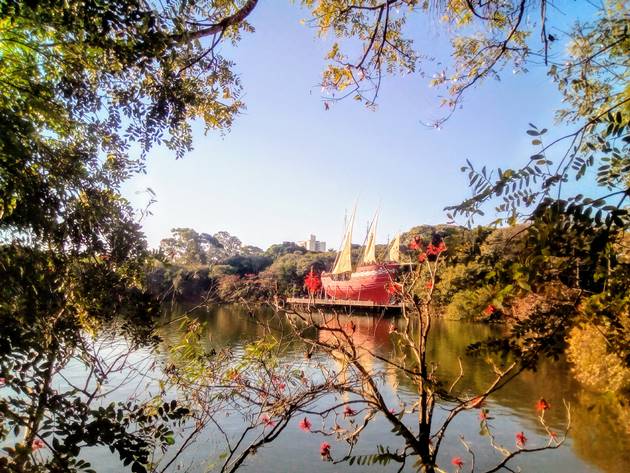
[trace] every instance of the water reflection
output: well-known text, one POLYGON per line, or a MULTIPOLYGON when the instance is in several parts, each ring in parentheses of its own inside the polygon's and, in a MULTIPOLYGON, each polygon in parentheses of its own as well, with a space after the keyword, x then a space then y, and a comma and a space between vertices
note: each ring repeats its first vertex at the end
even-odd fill
MULTIPOLYGON (((565 421, 564 400, 571 405, 572 427, 567 444, 559 449, 525 457, 513 463, 529 471, 579 472, 583 471, 622 472, 630 462, 630 435, 627 429, 627 410, 621 412, 616 401, 583 390, 572 377, 566 362, 541 363, 537 372, 526 372, 492 396, 487 405, 495 419, 493 423, 500 433, 497 439, 511 449, 514 445, 514 432, 525 431, 533 446, 544 443, 545 433, 536 419, 535 402, 543 396, 553 406, 545 415, 552 429, 562 430, 565 421)), ((195 311, 192 315, 205 324, 204 343, 208 350, 229 347, 237 349, 271 331, 287 341, 282 362, 289 363, 303 361, 307 346, 297 341, 287 339, 289 332, 285 322, 270 311, 259 311, 255 314, 243 307, 223 306, 195 311)), ((387 396, 393 407, 413 400, 415 389, 408 379, 367 354, 390 355, 395 348, 390 335, 390 324, 402 328, 402 320, 375 317, 342 315, 337 319, 328 318, 326 323, 355 324, 354 340, 364 351, 363 356, 371 369, 383 371, 387 396)), ((320 441, 300 434, 297 427, 288 429, 274 444, 265 448, 249 461, 245 471, 292 471, 298 468, 303 471, 338 471, 342 469, 320 461, 316 451, 320 441)), ((459 360, 469 343, 501 332, 501 327, 455 321, 436 320, 429 343, 429 358, 437 361, 439 377, 449 384, 460 374, 459 360)), ((495 377, 484 360, 464 356, 464 376, 457 386, 461 394, 473 395, 484 390, 495 377)), ((453 430, 464 435, 478 451, 488 452, 486 441, 478 432, 477 412, 469 412, 457 421, 453 430)), ((397 444, 385 422, 375 422, 362 436, 366 449, 354 453, 370 453, 375 444, 397 444)), ((448 464, 452 455, 466 456, 455 435, 442 450, 443 464, 448 464)), ((161 336, 173 341, 181 335, 178 323, 164 323, 161 336)), ((491 465, 497 457, 487 453, 478 460, 478 466, 491 465)), ((165 315, 165 322, 177 320, 178 311, 165 315)), ((330 337, 330 331, 310 334, 314 337, 330 337)), ((445 414, 438 407, 437 420, 445 414)))

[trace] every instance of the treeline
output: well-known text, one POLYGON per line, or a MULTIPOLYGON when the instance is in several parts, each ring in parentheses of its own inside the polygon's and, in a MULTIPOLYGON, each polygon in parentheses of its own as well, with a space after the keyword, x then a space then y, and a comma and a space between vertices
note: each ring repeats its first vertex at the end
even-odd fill
MULTIPOLYGON (((269 300, 276 295, 280 296, 305 295, 304 280, 311 268, 317 273, 330 269, 335 261, 336 252, 311 252, 291 242, 275 244, 264 250, 254 246, 243 245, 240 239, 226 232, 211 234, 201 233, 189 228, 176 228, 171 231, 171 236, 162 240, 158 251, 154 252, 148 275, 149 289, 164 300, 191 301, 202 298, 217 302, 257 302, 269 300)), ((436 300, 451 318, 485 318, 487 305, 499 306, 503 312, 509 311, 500 294, 496 294, 486 285, 492 278, 492 270, 502 258, 510 259, 510 253, 503 248, 505 237, 511 230, 493 230, 481 227, 472 230, 454 225, 420 225, 412 228, 401 235, 401 256, 403 261, 415 262, 408 245, 415 237, 428 243, 436 233, 443 237, 449 247, 445 253, 445 264, 440 272, 435 289, 436 300)), ((359 259, 362 249, 359 245, 353 245, 352 254, 355 263, 359 259)), ((377 258, 385 256, 387 245, 377 245, 377 258)))
POLYGON ((219 232, 213 235, 198 232, 188 228, 176 228, 171 231, 171 237, 162 240, 159 251, 154 252, 147 278, 150 290, 164 300, 187 301, 204 299, 211 302, 260 302, 270 300, 274 295, 285 296, 302 294, 304 277, 312 269, 318 273, 330 268, 336 255, 331 251, 323 253, 310 252, 292 242, 274 244, 264 251, 258 247, 244 245, 238 238, 226 232, 219 232))
MULTIPOLYGON (((159 249, 153 253, 147 277, 149 289, 163 300, 184 301, 196 301, 204 299, 210 302, 265 302, 277 295, 281 297, 305 295, 304 279, 311 269, 317 273, 331 269, 337 254, 333 251, 323 252, 311 252, 291 241, 272 245, 266 250, 243 244, 239 238, 224 231, 213 234, 201 233, 189 228, 176 228, 171 231, 171 236, 162 240, 159 249)), ((439 233, 449 240, 464 240, 468 231, 462 227, 443 225, 433 226, 426 225, 413 228, 401 236, 401 255, 410 262, 411 252, 407 250, 407 245, 413 237, 418 236, 429 241, 434 233, 439 233)), ((362 249, 360 245, 352 245, 352 256, 354 263, 359 260, 362 249)), ((384 257, 387 250, 387 245, 377 245, 377 258, 384 257)))

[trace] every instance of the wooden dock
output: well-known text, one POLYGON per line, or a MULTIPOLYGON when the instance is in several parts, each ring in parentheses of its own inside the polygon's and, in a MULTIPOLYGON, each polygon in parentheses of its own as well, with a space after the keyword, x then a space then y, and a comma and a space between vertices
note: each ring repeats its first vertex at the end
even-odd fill
POLYGON ((291 297, 284 300, 288 306, 307 307, 318 309, 344 309, 346 310, 357 309, 361 311, 378 312, 396 312, 402 310, 402 304, 377 304, 372 301, 348 300, 340 299, 318 298, 311 299, 307 298, 299 298, 291 297))

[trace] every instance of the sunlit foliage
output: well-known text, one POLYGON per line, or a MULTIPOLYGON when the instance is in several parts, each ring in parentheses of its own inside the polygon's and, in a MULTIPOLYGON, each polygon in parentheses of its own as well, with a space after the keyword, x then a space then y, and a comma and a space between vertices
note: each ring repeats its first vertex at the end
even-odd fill
POLYGON ((142 171, 150 148, 163 143, 179 158, 191 147, 190 118, 201 118, 209 129, 227 130, 241 107, 239 82, 216 48, 221 40, 237 41, 241 31, 250 29, 244 21, 256 2, 210 2, 204 5, 193 2, 169 2, 158 10, 145 1, 105 2, 8 1, 0 3, 0 292, 0 320, 4 333, 0 340, 1 416, 0 439, 8 450, 0 460, 3 471, 74 471, 94 468, 80 458, 83 447, 105 444, 135 471, 146 471, 154 452, 173 443, 171 428, 188 414, 175 405, 155 414, 140 403, 124 403, 98 408, 110 375, 121 368, 101 359, 103 347, 95 346, 94 337, 107 333, 124 334, 129 342, 121 355, 123 360, 141 346, 153 347, 152 317, 156 312, 155 301, 144 291, 142 262, 147 250, 136 214, 120 193, 120 185, 132 174, 142 171), (65 389, 56 390, 65 368, 71 362, 87 367, 85 387, 65 383, 65 389), (33 454, 44 447, 46 455, 33 454))

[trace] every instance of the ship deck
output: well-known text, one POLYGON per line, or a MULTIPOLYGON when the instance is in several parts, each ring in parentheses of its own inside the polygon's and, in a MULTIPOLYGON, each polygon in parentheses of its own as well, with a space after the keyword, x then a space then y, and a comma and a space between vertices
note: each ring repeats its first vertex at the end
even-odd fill
POLYGON ((285 300, 286 304, 290 306, 301 307, 306 307, 318 309, 351 309, 355 308, 362 311, 375 312, 381 312, 385 311, 398 312, 402 310, 402 304, 398 303, 394 304, 379 304, 372 301, 350 300, 342 299, 320 298, 313 298, 315 299, 290 297, 285 300))

